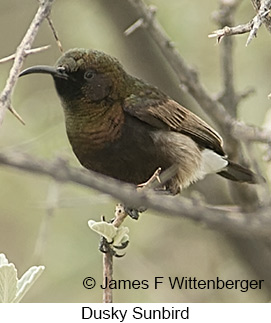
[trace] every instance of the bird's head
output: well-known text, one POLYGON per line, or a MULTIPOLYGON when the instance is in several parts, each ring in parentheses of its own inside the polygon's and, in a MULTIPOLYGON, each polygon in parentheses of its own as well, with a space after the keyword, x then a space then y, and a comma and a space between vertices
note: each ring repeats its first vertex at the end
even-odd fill
POLYGON ((129 76, 124 70, 118 60, 100 51, 81 49, 72 49, 63 54, 57 61, 55 66, 46 66, 42 65, 30 67, 21 72, 20 76, 22 76, 34 73, 41 73, 50 74, 54 79, 57 91, 63 101, 68 105, 77 100, 82 100, 87 103, 98 103, 104 100, 118 100, 124 98, 126 94, 129 76))

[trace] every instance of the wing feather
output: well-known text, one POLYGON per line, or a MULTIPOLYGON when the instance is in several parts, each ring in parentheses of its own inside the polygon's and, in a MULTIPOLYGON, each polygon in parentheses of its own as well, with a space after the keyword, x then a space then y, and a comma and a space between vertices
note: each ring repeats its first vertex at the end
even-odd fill
POLYGON ((182 133, 190 137, 202 147, 211 149, 219 154, 224 156, 225 154, 222 147, 223 145, 223 141, 220 135, 210 126, 200 118, 190 111, 165 95, 161 98, 156 91, 156 96, 145 99, 134 95, 126 99, 124 103, 124 111, 137 118, 159 129, 165 129, 182 133))

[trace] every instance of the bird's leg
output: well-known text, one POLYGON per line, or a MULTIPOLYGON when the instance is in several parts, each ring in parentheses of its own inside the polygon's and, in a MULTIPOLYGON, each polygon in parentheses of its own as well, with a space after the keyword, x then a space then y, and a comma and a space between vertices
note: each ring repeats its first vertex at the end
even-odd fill
MULTIPOLYGON (((150 178, 145 182, 137 185, 137 190, 149 188, 155 188, 157 185, 157 181, 160 186, 162 184, 159 176, 162 170, 162 168, 160 167, 156 169, 156 170, 150 178)), ((133 219, 137 220, 139 217, 139 213, 145 212, 147 208, 143 207, 141 207, 137 209, 129 207, 125 207, 125 212, 133 219)))
POLYGON ((150 178, 144 183, 139 184, 137 185, 137 189, 151 188, 153 183, 157 182, 156 181, 160 184, 161 184, 161 181, 159 175, 161 174, 162 168, 160 167, 156 169, 156 170, 150 178))
POLYGON ((166 183, 176 175, 178 171, 178 165, 174 164, 162 172, 162 168, 161 167, 157 168, 157 169, 147 182, 137 185, 137 188, 141 189, 142 188, 150 188, 155 190, 156 191, 161 192, 166 194, 170 194, 172 193, 166 184, 166 183))

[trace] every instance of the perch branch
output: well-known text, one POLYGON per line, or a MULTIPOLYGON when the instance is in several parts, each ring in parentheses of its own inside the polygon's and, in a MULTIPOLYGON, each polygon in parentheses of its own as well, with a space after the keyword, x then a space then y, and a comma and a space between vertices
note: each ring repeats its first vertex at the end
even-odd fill
POLYGON ((160 195, 150 190, 141 190, 137 191, 133 185, 123 183, 96 173, 82 169, 78 169, 68 166, 64 160, 58 159, 52 162, 35 158, 34 156, 17 152, 7 153, 0 153, 0 165, 4 165, 32 173, 33 174, 46 175, 54 178, 58 181, 69 182, 74 183, 91 188, 110 195, 121 201, 126 205, 136 208, 143 206, 151 208, 162 213, 183 218, 187 218, 204 224, 211 228, 241 236, 270 236, 271 232, 271 217, 270 219, 271 206, 258 207, 257 212, 252 211, 247 213, 228 207, 216 207, 203 204, 184 197, 180 196, 174 198, 160 195))

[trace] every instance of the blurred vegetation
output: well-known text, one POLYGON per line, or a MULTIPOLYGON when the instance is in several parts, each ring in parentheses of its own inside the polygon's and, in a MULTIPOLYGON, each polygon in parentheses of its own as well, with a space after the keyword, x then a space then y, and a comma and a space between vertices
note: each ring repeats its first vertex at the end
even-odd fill
MULTIPOLYGON (((101 289, 85 290, 81 282, 88 276, 94 277, 98 284, 102 284, 102 257, 98 249, 99 238, 86 226, 89 219, 99 220, 102 214, 109 219, 113 216, 116 201, 100 193, 74 185, 63 184, 58 186, 59 194, 58 206, 51 217, 46 214, 47 197, 52 183, 51 179, 28 174, 2 167, 0 171, 0 249, 19 270, 19 277, 29 266, 42 264, 46 266, 45 272, 23 301, 28 302, 102 302, 101 289), (42 251, 39 256, 35 255, 36 243, 42 239, 42 251), (46 221, 46 233, 43 237, 39 234, 41 226, 46 221)), ((203 225, 185 220, 162 216, 147 210, 137 221, 127 219, 125 225, 129 225, 131 242, 125 257, 114 261, 114 279, 147 280, 152 283, 155 276, 194 276, 200 279, 212 279, 218 276, 222 279, 259 279, 225 236, 220 233, 206 229, 203 225)), ((132 13, 128 4, 121 0, 108 1, 104 0, 60 0, 55 2, 51 16, 65 50, 76 47, 97 48, 118 57, 130 73, 145 79, 158 86, 172 97, 206 118, 203 113, 187 95, 181 92, 175 76, 150 39, 143 38, 144 30, 139 30, 127 38, 122 32, 137 19, 132 13)), ((50 77, 41 74, 19 80, 13 96, 13 105, 26 122, 26 126, 21 126, 9 112, 1 128, 0 149, 18 149, 43 158, 51 159, 57 156, 64 156, 71 164, 79 166, 67 140, 61 106, 50 77)), ((219 46, 206 35, 217 28, 211 18, 212 12, 217 9, 217 0, 205 0, 203 6, 201 0, 152 0, 147 2, 158 7, 157 17, 185 59, 199 70, 202 81, 211 93, 220 92, 221 76, 219 57, 219 46)), ((239 118, 251 124, 261 125, 270 104, 266 96, 271 92, 270 71, 271 53, 267 46, 270 36, 262 27, 257 38, 246 48, 246 35, 235 37, 235 83, 238 90, 253 86, 257 92, 241 103, 239 111, 239 118)), ((267 290, 256 290, 245 293, 238 291, 172 290, 165 283, 157 290, 151 287, 147 289, 114 291, 114 301, 119 302, 264 302, 270 298, 267 290)), ((37 8, 37 0, 0 0, 0 44, 0 58, 13 53, 28 27, 37 8)), ((37 64, 53 64, 60 54, 50 29, 45 20, 35 41, 35 46, 51 44, 51 48, 45 52, 27 57, 25 67, 37 64)), ((225 180, 211 176, 190 189, 190 194, 197 190, 204 193, 205 198, 209 203, 219 204, 229 202, 225 180)), ((246 22, 255 14, 249 1, 243 1, 236 16, 237 24, 246 22)), ((0 88, 4 86, 11 63, 0 65, 0 88)))

